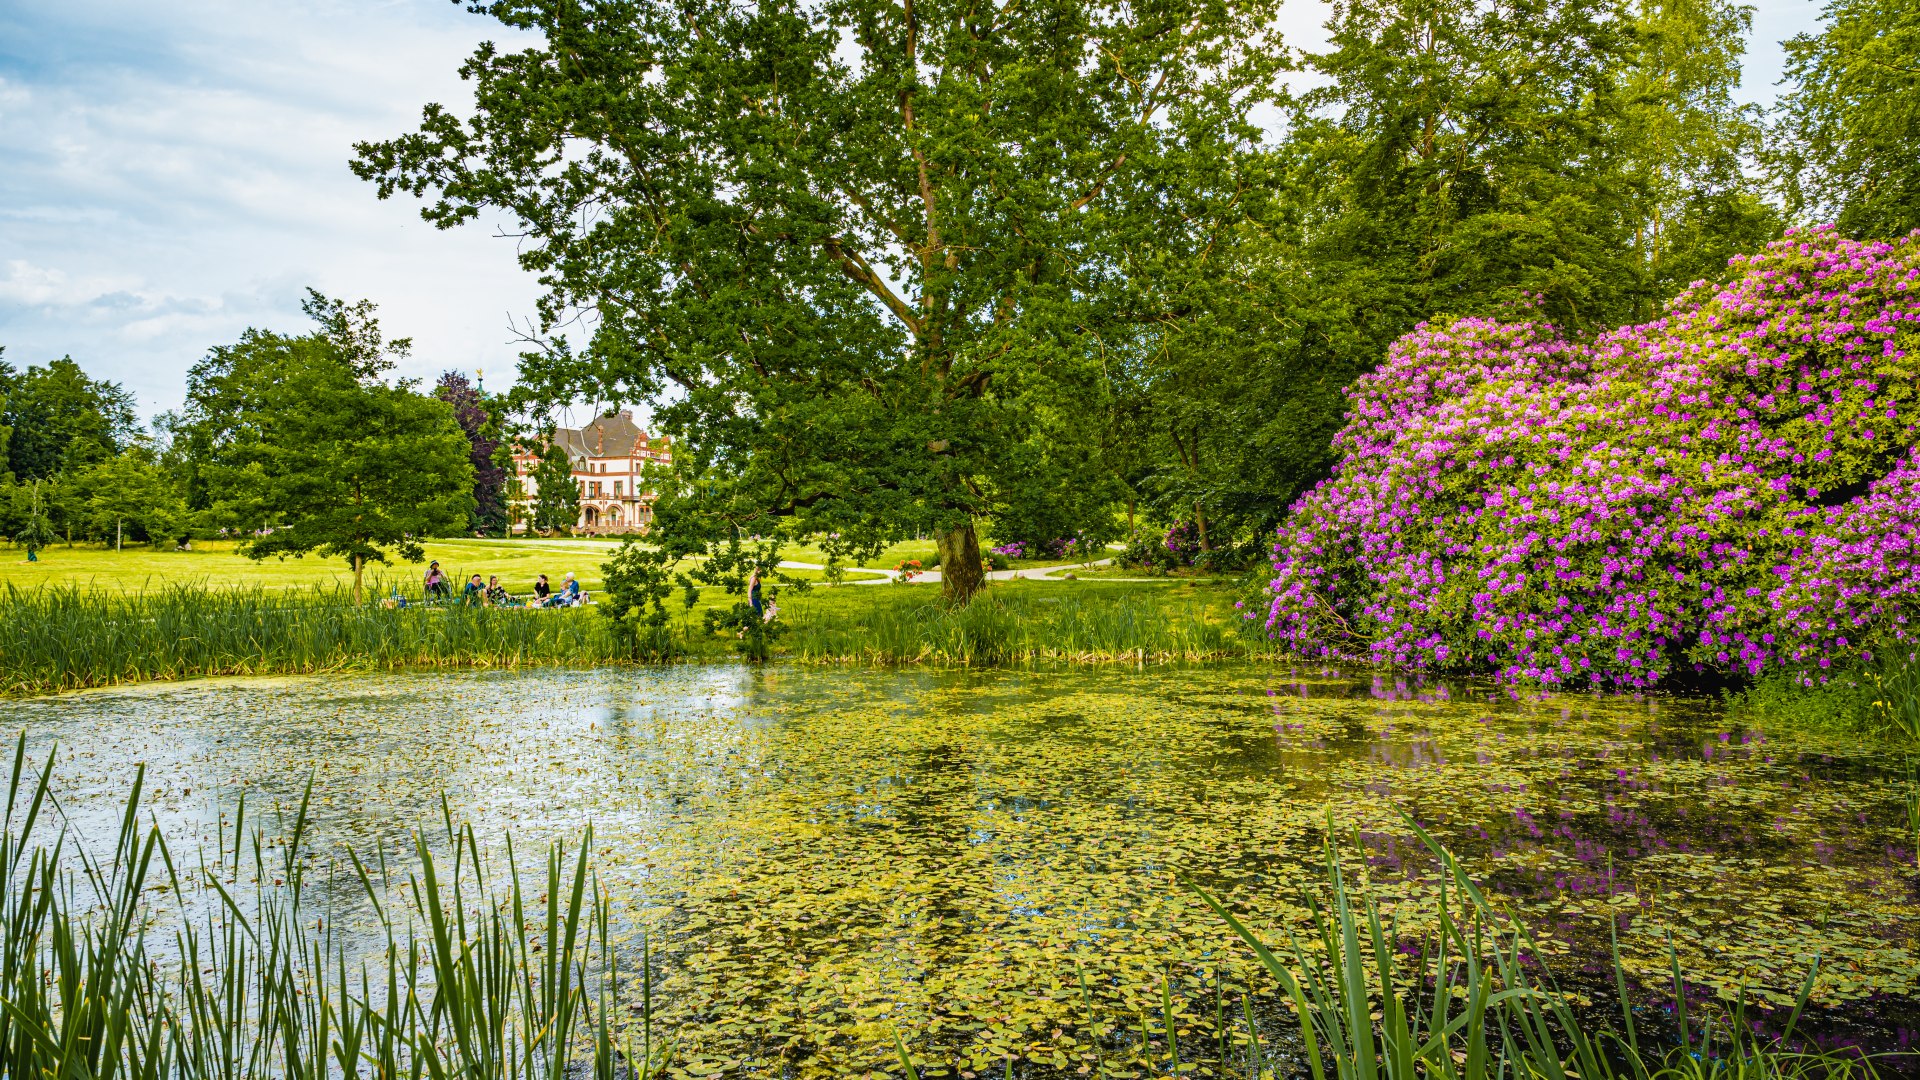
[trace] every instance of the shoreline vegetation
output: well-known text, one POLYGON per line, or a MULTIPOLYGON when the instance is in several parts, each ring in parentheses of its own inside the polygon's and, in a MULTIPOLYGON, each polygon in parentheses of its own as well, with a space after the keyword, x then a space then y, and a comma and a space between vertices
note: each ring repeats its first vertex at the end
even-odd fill
MULTIPOLYGON (((208 678, 295 676, 380 671, 568 667, 733 660, 744 651, 735 633, 709 631, 702 616, 740 599, 720 586, 705 586, 692 604, 675 599, 664 653, 643 654, 593 607, 545 610, 421 604, 417 595, 397 610, 377 600, 355 606, 348 586, 208 588, 198 583, 176 583, 133 593, 73 585, 0 590, 0 696, 13 698, 208 678)), ((1190 663, 1260 660, 1311 664, 1262 637, 1233 607, 1245 587, 1200 581, 1108 582, 1097 580, 997 582, 967 606, 953 607, 925 587, 849 584, 785 590, 778 607, 783 628, 772 646, 771 661, 816 665, 970 667, 1190 663)), ((1827 685, 1809 689, 1781 676, 1720 694, 1731 718, 1757 726, 1912 743, 1920 740, 1920 672, 1911 664, 1839 672, 1827 685)), ((1341 665, 1342 669, 1383 671, 1420 679, 1421 673, 1341 665)), ((376 595, 393 591, 392 581, 379 581, 376 595)))
MULTIPOLYGON (((156 1080, 427 1076, 506 1080, 633 1080, 688 1075, 655 983, 659 957, 643 934, 629 941, 591 860, 593 830, 547 848, 543 871, 523 876, 508 837, 503 861, 446 811, 443 831, 416 829, 408 852, 317 851, 308 831, 312 788, 293 812, 246 818, 244 800, 213 850, 171 852, 157 825, 141 819, 144 773, 135 774, 110 856, 88 860, 51 793, 55 756, 34 769, 23 734, 15 746, 0 843, 0 914, 9 930, 0 957, 0 1072, 13 1076, 144 1077, 156 1080), (360 899, 372 917, 364 929, 339 917, 340 890, 360 899)), ((1329 814, 1321 866, 1287 946, 1262 940, 1235 911, 1182 873, 1166 887, 1190 890, 1218 915, 1221 946, 1252 951, 1264 976, 1236 982, 1162 979, 1158 1014, 1117 1012, 1094 993, 1079 957, 1063 956, 1058 988, 1078 986, 1085 1076, 1190 1075, 1263 1078, 1288 1072, 1362 1080, 1432 1076, 1476 1080, 1513 1076, 1654 1079, 1709 1077, 1871 1077, 1900 1063, 1814 1046, 1794 1035, 1822 967, 1816 954, 1779 1032, 1744 1000, 1688 1006, 1688 975, 1673 961, 1671 987, 1630 988, 1615 948, 1611 969, 1619 1026, 1594 1009, 1578 1010, 1528 929, 1468 875, 1443 844, 1410 818, 1403 827, 1441 890, 1440 925, 1410 941, 1329 814), (1637 1000, 1672 993, 1673 1031, 1637 1000)), ((944 1051, 911 1004, 858 1036, 910 1078, 976 1074, 944 1051)))
MULTIPOLYGON (((550 610, 421 605, 417 596, 404 608, 352 603, 350 590, 336 585, 297 590, 170 585, 126 595, 72 586, 24 590, 10 586, 0 596, 0 695, 21 696, 205 677, 292 675, 377 670, 593 665, 633 662, 634 652, 611 621, 590 608, 550 610)), ((1198 662, 1270 656, 1267 642, 1243 631, 1229 587, 1200 585, 1022 581, 998 583, 965 608, 948 608, 930 588, 866 585, 787 591, 779 605, 786 628, 773 657, 795 662, 875 665, 991 666, 1030 663, 1198 662)), ((669 628, 670 660, 734 658, 738 643, 731 634, 704 631, 701 615, 738 598, 711 586, 691 606, 677 600, 669 628)))

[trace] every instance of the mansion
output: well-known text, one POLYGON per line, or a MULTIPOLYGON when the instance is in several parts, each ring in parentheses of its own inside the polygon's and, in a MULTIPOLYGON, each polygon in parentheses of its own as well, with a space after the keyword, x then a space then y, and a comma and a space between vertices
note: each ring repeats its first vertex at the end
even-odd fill
MULTIPOLYGON (((630 411, 622 411, 599 417, 579 429, 561 428, 554 432, 553 441, 566 450, 572 465, 572 476, 580 491, 580 517, 574 531, 590 534, 614 534, 646 531, 651 522, 653 493, 642 489, 642 469, 646 464, 671 462, 671 444, 667 437, 651 437, 635 425, 630 411)), ((534 471, 539 461, 538 448, 516 447, 513 456, 517 489, 513 502, 514 532, 524 532, 538 491, 534 471)))

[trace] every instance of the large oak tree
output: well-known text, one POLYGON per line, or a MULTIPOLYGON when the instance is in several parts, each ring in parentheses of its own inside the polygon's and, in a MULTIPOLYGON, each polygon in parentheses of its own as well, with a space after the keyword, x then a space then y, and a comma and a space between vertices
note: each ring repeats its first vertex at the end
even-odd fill
POLYGON ((1099 397, 1108 329, 1139 315, 1113 295, 1164 252, 1193 247, 1190 208, 1232 202, 1240 162, 1260 138, 1245 118, 1273 86, 1272 0, 731 0, 502 0, 473 7, 513 28, 539 33, 542 45, 510 52, 485 44, 461 69, 476 91, 471 116, 429 105, 418 132, 360 146, 354 168, 380 188, 427 198, 425 217, 443 227, 501 214, 518 223, 520 260, 544 281, 543 332, 584 315, 592 338, 577 350, 549 337, 523 361, 522 380, 537 401, 647 401, 676 441, 675 475, 660 482, 659 528, 715 538, 730 531, 831 533, 858 547, 919 530, 937 537, 949 597, 966 598, 980 583, 975 521, 1017 489, 1036 490, 1035 461, 1063 472, 1055 484, 1102 483, 1084 455, 1014 452, 1099 397))

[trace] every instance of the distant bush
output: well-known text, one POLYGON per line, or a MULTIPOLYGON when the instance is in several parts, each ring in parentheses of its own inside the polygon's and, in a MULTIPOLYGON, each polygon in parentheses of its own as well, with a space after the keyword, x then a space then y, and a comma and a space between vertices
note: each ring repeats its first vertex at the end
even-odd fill
POLYGON ((1909 621, 1920 616, 1913 559, 1920 542, 1920 461, 1914 458, 1920 367, 1909 354, 1920 341, 1920 241, 1856 243, 1823 229, 1780 239, 1758 255, 1731 260, 1737 276, 1725 286, 1694 285, 1661 319, 1577 344, 1542 322, 1462 319, 1423 326, 1395 344, 1382 368, 1353 385, 1336 474, 1298 501, 1281 530, 1264 621, 1271 637, 1297 654, 1486 673, 1543 684, 1649 688, 1678 671, 1750 679, 1782 671, 1811 686, 1837 666, 1871 661, 1874 649, 1907 651, 1909 621))

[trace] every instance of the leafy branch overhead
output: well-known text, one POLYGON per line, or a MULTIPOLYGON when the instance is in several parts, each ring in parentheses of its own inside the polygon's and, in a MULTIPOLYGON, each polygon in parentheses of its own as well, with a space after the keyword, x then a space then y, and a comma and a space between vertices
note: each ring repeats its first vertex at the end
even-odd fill
MULTIPOLYGON (((1268 0, 1002 3, 659 4, 496 3, 483 9, 510 26, 540 32, 546 45, 510 53, 485 45, 462 68, 477 92, 470 119, 430 106, 417 133, 361 146, 354 167, 386 196, 402 191, 427 198, 426 217, 445 227, 502 211, 519 223, 522 265, 542 275, 542 319, 549 329, 586 312, 594 332, 580 351, 556 345, 526 357, 521 376, 537 402, 649 399, 678 446, 678 481, 662 492, 661 528, 772 531, 777 520, 868 540, 924 529, 942 537, 950 592, 970 592, 966 560, 947 558, 973 545, 972 525, 1010 481, 1007 453, 1057 412, 1099 408, 1101 328, 1124 318, 1117 296, 1144 250, 1197 250, 1238 192, 1240 166, 1259 139, 1246 111, 1269 94, 1279 59, 1268 0)), ((1085 454, 1048 458, 1064 474, 1091 468, 1085 454)))

